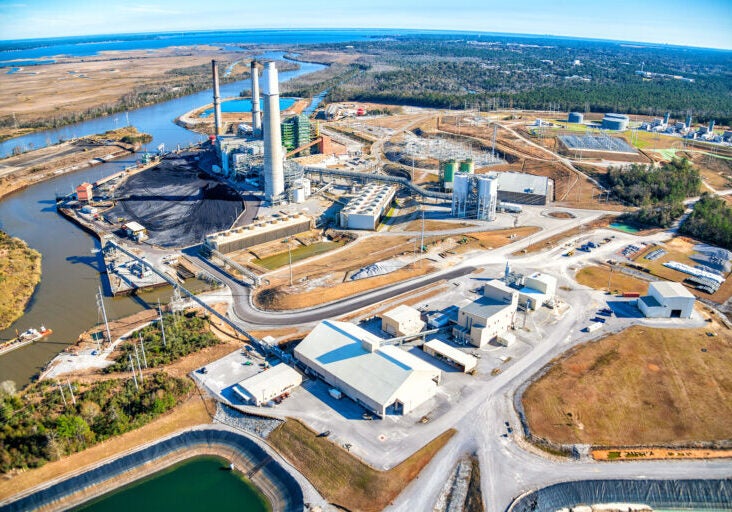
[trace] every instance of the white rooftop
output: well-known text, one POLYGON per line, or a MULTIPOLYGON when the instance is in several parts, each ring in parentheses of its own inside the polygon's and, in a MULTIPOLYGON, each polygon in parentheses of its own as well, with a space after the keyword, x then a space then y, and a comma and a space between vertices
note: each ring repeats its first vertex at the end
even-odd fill
POLYGON ((268 390, 273 389, 284 389, 292 385, 299 385, 302 381, 302 376, 295 370, 286 364, 280 363, 238 383, 239 387, 248 394, 262 402, 264 396, 268 395, 268 390))
POLYGON ((440 376, 440 370, 411 354, 393 345, 380 346, 372 352, 365 349, 362 340, 378 345, 382 340, 369 332, 351 323, 327 320, 318 324, 295 349, 295 354, 323 366, 328 372, 360 393, 381 404, 389 404, 396 393, 407 381, 420 374, 429 379, 440 376))
POLYGON ((133 232, 135 232, 144 231, 146 228, 137 222, 133 221, 124 224, 124 228, 133 232))
POLYGON ((510 172, 490 172, 487 176, 496 176, 498 181, 498 190, 501 191, 521 193, 529 193, 541 195, 547 195, 549 186, 549 178, 542 176, 533 175, 524 173, 510 172))
POLYGON ((421 315, 418 310, 410 306, 402 304, 397 307, 382 314, 382 317, 386 317, 395 321, 400 322, 412 320, 415 316, 418 320, 421 315))
POLYGON ((691 298, 695 299, 695 296, 684 286, 680 283, 674 282, 659 281, 650 283, 649 286, 655 289, 659 295, 665 298, 674 298, 678 297, 691 298))
POLYGON ((424 346, 430 348, 436 352, 462 365, 467 368, 473 368, 477 365, 477 360, 474 356, 467 354, 456 348, 437 339, 433 339, 425 343, 424 346))

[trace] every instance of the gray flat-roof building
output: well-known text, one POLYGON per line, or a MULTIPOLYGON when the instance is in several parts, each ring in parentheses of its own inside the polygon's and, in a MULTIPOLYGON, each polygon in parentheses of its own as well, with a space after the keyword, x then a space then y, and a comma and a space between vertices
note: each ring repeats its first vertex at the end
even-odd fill
POLYGON ((553 181, 547 177, 523 173, 509 172, 490 172, 487 176, 495 176, 498 183, 497 197, 500 202, 531 205, 545 205, 553 200, 553 181))
POLYGON ((407 414, 434 396, 441 378, 441 370, 396 346, 390 345, 381 345, 382 340, 373 334, 351 323, 327 320, 318 324, 294 350, 294 354, 309 370, 353 400, 379 416, 407 414))

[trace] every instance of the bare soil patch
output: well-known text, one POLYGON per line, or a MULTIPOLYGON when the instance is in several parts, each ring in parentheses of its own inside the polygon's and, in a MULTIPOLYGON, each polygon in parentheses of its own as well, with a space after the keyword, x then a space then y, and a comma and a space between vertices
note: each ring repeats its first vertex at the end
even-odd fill
POLYGON ((342 448, 316 433, 298 421, 290 419, 278 427, 269 437, 269 442, 305 476, 327 500, 344 509, 353 511, 374 512, 383 510, 412 481, 454 434, 455 430, 449 430, 442 434, 397 466, 387 471, 378 471, 351 455, 342 448))
POLYGON ((647 292, 648 282, 626 274, 607 265, 584 267, 576 273, 575 280, 580 284, 599 290, 607 290, 610 282, 610 292, 637 291, 643 295, 647 292))
POLYGON ((664 443, 684 443, 732 439, 732 374, 728 371, 732 364, 732 332, 716 322, 710 322, 704 329, 655 329, 642 326, 635 326, 596 342, 581 345, 553 364, 546 374, 527 389, 522 398, 531 430, 538 436, 560 443, 582 443, 606 446, 652 446, 664 443), (658 371, 648 368, 651 364, 659 367, 658 371), (708 332, 717 333, 712 338, 708 332))

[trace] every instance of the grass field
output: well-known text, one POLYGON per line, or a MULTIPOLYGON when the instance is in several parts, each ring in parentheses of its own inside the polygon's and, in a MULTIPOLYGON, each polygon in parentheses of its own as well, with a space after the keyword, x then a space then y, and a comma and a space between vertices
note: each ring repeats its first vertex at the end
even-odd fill
POLYGON ((8 327, 16 320, 22 316, 26 306, 41 278, 41 254, 33 249, 29 248, 25 242, 19 239, 11 237, 0 230, 0 330, 8 327))
POLYGON ((582 443, 613 446, 723 440, 732 438, 732 351, 732 332, 716 323, 709 323, 705 329, 655 329, 642 326, 635 326, 601 340, 580 346, 565 358, 557 361, 545 375, 527 389, 522 398, 530 427, 536 435, 561 443, 582 443), (718 335, 710 338, 706 332, 713 332, 718 335))
POLYGON ((647 293, 648 282, 623 273, 616 269, 611 272, 611 267, 603 265, 601 266, 592 266, 584 267, 576 273, 575 280, 580 284, 599 290, 607 290, 609 282, 611 292, 619 291, 621 292, 636 291, 642 294, 647 293))
POLYGON ((378 471, 367 465, 324 437, 318 437, 317 433, 295 420, 288 420, 269 435, 269 443, 298 469, 328 501, 351 511, 375 512, 383 510, 420 472, 434 456, 449 440, 456 431, 452 430, 446 431, 400 464, 388 471, 378 471))
POLYGON ((268 269, 273 270, 289 264, 290 261, 294 263, 312 256, 319 255, 342 246, 343 243, 329 242, 318 242, 305 246, 301 246, 289 252, 284 252, 260 259, 255 259, 254 263, 268 269))

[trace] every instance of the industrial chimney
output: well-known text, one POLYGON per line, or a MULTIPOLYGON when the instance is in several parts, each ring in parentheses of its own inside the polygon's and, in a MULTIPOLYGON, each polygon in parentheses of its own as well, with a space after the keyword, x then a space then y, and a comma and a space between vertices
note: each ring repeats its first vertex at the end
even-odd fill
POLYGON ((263 121, 264 143, 264 187, 265 199, 272 203, 278 201, 284 192, 284 176, 280 121, 278 74, 275 63, 270 61, 265 64, 263 75, 262 93, 264 97, 264 116, 263 121))
POLYGON ((220 103, 219 82, 217 60, 212 60, 212 69, 213 91, 214 120, 214 133, 217 137, 220 135, 221 123, 221 112, 220 103))
POLYGON ((262 137, 262 122, 260 108, 259 74, 258 69, 256 64, 256 60, 252 60, 250 73, 251 77, 252 109, 251 108, 252 120, 252 126, 254 137, 262 137))

